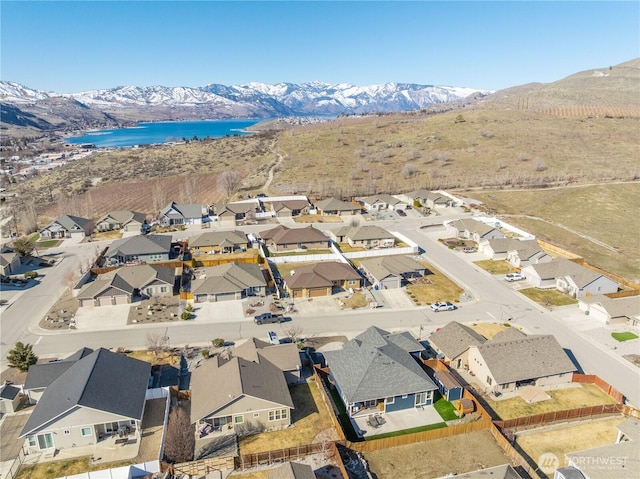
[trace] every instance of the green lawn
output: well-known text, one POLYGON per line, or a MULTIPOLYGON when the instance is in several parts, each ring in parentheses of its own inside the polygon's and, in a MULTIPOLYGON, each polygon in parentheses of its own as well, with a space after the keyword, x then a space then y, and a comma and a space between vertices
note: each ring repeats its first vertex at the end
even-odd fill
POLYGON ((51 240, 39 241, 35 243, 36 248, 49 248, 54 247, 60 244, 62 240, 53 239, 51 240))
POLYGON ((553 306, 560 306, 576 304, 577 300, 554 289, 548 289, 529 288, 525 289, 519 290, 520 293, 526 296, 530 299, 546 307, 553 306))
POLYGON ((448 401, 437 392, 435 396, 435 401, 433 405, 436 410, 440 415, 444 421, 447 421, 459 419, 459 418, 455 413, 455 407, 452 403, 448 401))
POLYGON ((437 423, 398 431, 391 432, 373 436, 369 436, 364 439, 368 441, 410 434, 447 427, 446 422, 437 423))
POLYGON ((352 423, 347 413, 343 402, 336 388, 330 388, 326 381, 325 384, 337 409, 337 418, 343 430, 346 439, 352 442, 361 441, 361 439, 356 433, 352 423))
POLYGON ((639 337, 637 335, 631 332, 614 332, 610 334, 613 338, 620 342, 622 342, 630 340, 636 339, 639 337))
POLYGON ((492 274, 505 274, 515 272, 516 270, 508 261, 504 260, 480 260, 473 263, 488 272, 492 274))

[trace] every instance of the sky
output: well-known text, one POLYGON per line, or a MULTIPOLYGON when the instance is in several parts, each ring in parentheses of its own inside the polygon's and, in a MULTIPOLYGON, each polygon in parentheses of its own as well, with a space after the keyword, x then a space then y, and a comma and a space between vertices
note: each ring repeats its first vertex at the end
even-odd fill
POLYGON ((249 83, 298 83, 314 81, 368 85, 391 82, 454 86, 495 90, 531 82, 551 82, 583 70, 614 65, 640 56, 640 1, 506 2, 357 1, 337 2, 237 1, 233 2, 211 1, 57 1, 1 0, 0 5, 0 80, 17 82, 34 89, 67 93, 121 86, 201 86, 213 83, 228 85, 249 83))

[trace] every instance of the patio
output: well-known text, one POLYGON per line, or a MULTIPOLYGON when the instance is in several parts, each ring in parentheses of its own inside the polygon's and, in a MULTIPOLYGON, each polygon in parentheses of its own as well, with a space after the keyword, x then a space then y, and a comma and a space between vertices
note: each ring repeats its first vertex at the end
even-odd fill
POLYGON ((367 420, 370 415, 360 415, 350 418, 356 432, 362 437, 374 436, 387 433, 393 432, 444 422, 442 418, 438 413, 433 406, 424 406, 406 410, 393 412, 382 413, 385 423, 375 428, 368 424, 367 420))

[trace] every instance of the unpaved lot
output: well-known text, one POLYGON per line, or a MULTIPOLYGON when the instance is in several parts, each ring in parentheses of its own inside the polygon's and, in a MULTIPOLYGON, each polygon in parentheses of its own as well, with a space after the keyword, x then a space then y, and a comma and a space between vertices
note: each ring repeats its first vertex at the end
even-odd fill
POLYGON ((567 424, 557 428, 523 432, 518 435, 517 442, 528 455, 535 461, 544 453, 553 453, 558 457, 561 466, 567 466, 565 455, 567 453, 598 447, 615 443, 617 436, 617 425, 624 421, 625 417, 617 416, 612 418, 601 419, 577 425, 567 424))
POLYGON ((478 431, 469 434, 465 434, 404 446, 386 449, 365 454, 371 472, 375 474, 378 479, 430 479, 444 476, 450 473, 458 474, 511 462, 494 440, 489 431, 478 431))

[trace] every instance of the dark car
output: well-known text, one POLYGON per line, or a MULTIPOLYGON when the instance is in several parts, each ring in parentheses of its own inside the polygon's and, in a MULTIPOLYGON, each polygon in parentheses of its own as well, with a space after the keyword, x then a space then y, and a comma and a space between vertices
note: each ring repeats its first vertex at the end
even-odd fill
POLYGON ((397 210, 397 214, 402 217, 405 217, 406 215, 405 211, 401 210, 397 210))
POLYGON ((254 317, 254 322, 259 325, 263 324, 276 323, 281 323, 284 319, 282 314, 274 314, 269 312, 258 315, 254 317))
POLYGON ((268 196, 264 193, 259 193, 255 196, 259 198, 264 198, 268 196))

